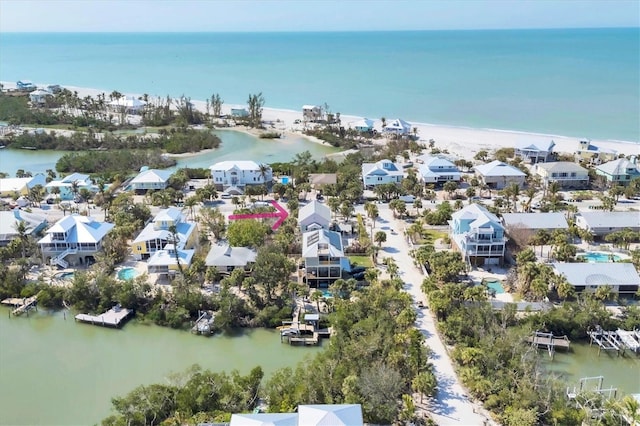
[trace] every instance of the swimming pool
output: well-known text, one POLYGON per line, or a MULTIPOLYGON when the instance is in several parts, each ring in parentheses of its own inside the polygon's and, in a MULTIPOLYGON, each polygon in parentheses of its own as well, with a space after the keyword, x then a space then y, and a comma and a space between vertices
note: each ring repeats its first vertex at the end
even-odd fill
POLYGON ((505 293, 505 291, 502 285, 500 280, 494 279, 483 279, 482 284, 480 284, 485 286, 496 294, 500 294, 505 293))
POLYGON ((117 274, 117 277, 121 280, 132 280, 139 275, 138 271, 136 269, 128 267, 129 268, 124 268, 120 270, 117 274))
POLYGON ((56 274, 55 273, 55 278, 65 280, 73 280, 74 278, 74 272, 61 272, 56 274))
POLYGON ((604 263, 617 262, 621 260, 621 257, 611 253, 597 252, 587 252, 582 254, 578 254, 577 256, 585 258, 588 263, 604 263))
POLYGON ((322 294, 324 298, 331 298, 333 297, 332 292, 326 289, 322 289, 322 294))

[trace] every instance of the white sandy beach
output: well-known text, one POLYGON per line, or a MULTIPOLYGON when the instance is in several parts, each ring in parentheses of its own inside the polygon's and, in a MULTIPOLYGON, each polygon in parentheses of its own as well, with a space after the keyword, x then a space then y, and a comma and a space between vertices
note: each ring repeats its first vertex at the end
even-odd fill
MULTIPOLYGON (((505 147, 513 147, 522 143, 547 144, 551 139, 556 143, 555 152, 572 153, 577 150, 579 139, 588 139, 588 135, 582 135, 575 137, 530 133, 506 130, 470 128, 415 122, 410 122, 411 126, 417 128, 420 140, 426 142, 432 139, 436 142, 435 146, 441 150, 446 149, 451 154, 460 158, 471 159, 480 149, 489 151, 505 147)), ((302 120, 302 111, 279 109, 264 107, 263 112, 263 121, 273 122, 275 130, 286 132, 302 132, 302 124, 293 124, 297 120, 302 120)), ((600 148, 614 150, 621 154, 630 155, 640 155, 640 141, 592 140, 592 143, 600 148)), ((80 97, 90 96, 94 97, 102 93, 109 94, 111 91, 71 86, 63 86, 71 91, 77 91, 80 97)), ((342 125, 347 128, 363 118, 357 116, 341 114, 342 125)), ((222 109, 223 114, 230 114, 231 108, 243 108, 247 105, 230 104, 224 103, 222 109)), ((206 101, 191 100, 197 109, 204 112, 206 108, 206 101)), ((375 128, 379 131, 383 130, 381 120, 368 117, 375 121, 375 128)), ((15 83, 3 81, 4 89, 15 88, 15 83)), ((387 121, 397 118, 403 118, 389 115, 387 121)), ((129 96, 141 96, 141 94, 125 93, 129 96)), ((320 143, 316 138, 307 139, 320 143)), ((46 87, 46 84, 36 84, 40 87, 46 87)))

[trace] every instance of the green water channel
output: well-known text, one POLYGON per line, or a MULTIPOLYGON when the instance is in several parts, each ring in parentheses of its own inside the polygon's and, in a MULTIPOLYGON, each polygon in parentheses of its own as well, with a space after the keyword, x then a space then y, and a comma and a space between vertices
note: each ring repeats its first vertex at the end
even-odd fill
POLYGON ((282 367, 292 366, 323 349, 319 347, 293 347, 281 342, 277 331, 254 329, 235 337, 216 336, 208 338, 181 331, 131 321, 120 330, 76 323, 69 314, 57 313, 32 312, 30 317, 8 318, 9 308, 1 307, 0 315, 0 425, 85 425, 97 423, 111 413, 111 398, 125 394, 140 384, 165 383, 169 373, 181 371, 195 363, 214 371, 229 371, 236 369, 245 374, 259 364, 267 376, 282 367))

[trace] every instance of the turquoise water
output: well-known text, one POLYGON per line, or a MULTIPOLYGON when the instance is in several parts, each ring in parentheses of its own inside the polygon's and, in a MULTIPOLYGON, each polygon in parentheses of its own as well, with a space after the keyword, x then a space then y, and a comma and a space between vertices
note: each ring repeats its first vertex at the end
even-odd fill
POLYGON ((332 111, 373 117, 400 117, 410 121, 463 126, 506 129, 600 139, 640 140, 640 85, 638 79, 640 40, 638 29, 602 29, 311 33, 160 33, 126 34, 0 33, 0 80, 11 81, 28 78, 33 81, 155 95, 189 96, 195 99, 205 99, 218 92, 227 103, 245 103, 249 93, 263 92, 268 107, 298 109, 304 104, 328 103, 332 111))
POLYGON ((490 281, 492 280, 483 280, 482 285, 484 285, 489 289, 493 290, 496 294, 500 294, 505 293, 505 291, 500 281, 498 280, 490 281))
POLYGON ((122 280, 132 280, 139 275, 138 271, 133 268, 122 268, 117 274, 118 278, 122 280))
POLYGON ((333 296, 332 292, 328 290, 324 289, 322 289, 322 294, 324 298, 332 298, 333 296))
POLYGON ((617 262, 621 260, 621 257, 616 255, 611 255, 607 253, 595 252, 589 252, 582 254, 578 254, 577 256, 586 258, 588 263, 608 263, 613 261, 617 262))
POLYGON ((71 280, 73 279, 75 275, 74 272, 63 272, 55 275, 55 278, 66 280, 71 280))

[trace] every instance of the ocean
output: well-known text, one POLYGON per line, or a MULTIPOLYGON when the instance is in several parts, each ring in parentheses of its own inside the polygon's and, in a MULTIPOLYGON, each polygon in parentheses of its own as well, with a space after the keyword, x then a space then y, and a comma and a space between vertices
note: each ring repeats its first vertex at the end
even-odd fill
POLYGON ((380 32, 298 33, 0 33, 0 81, 26 80, 153 95, 187 96, 203 100, 218 92, 228 105, 245 103, 249 94, 262 92, 268 107, 299 110, 303 104, 327 104, 332 112, 376 118, 402 118, 408 121, 479 128, 488 128, 612 140, 640 142, 640 28, 611 29, 380 32))

